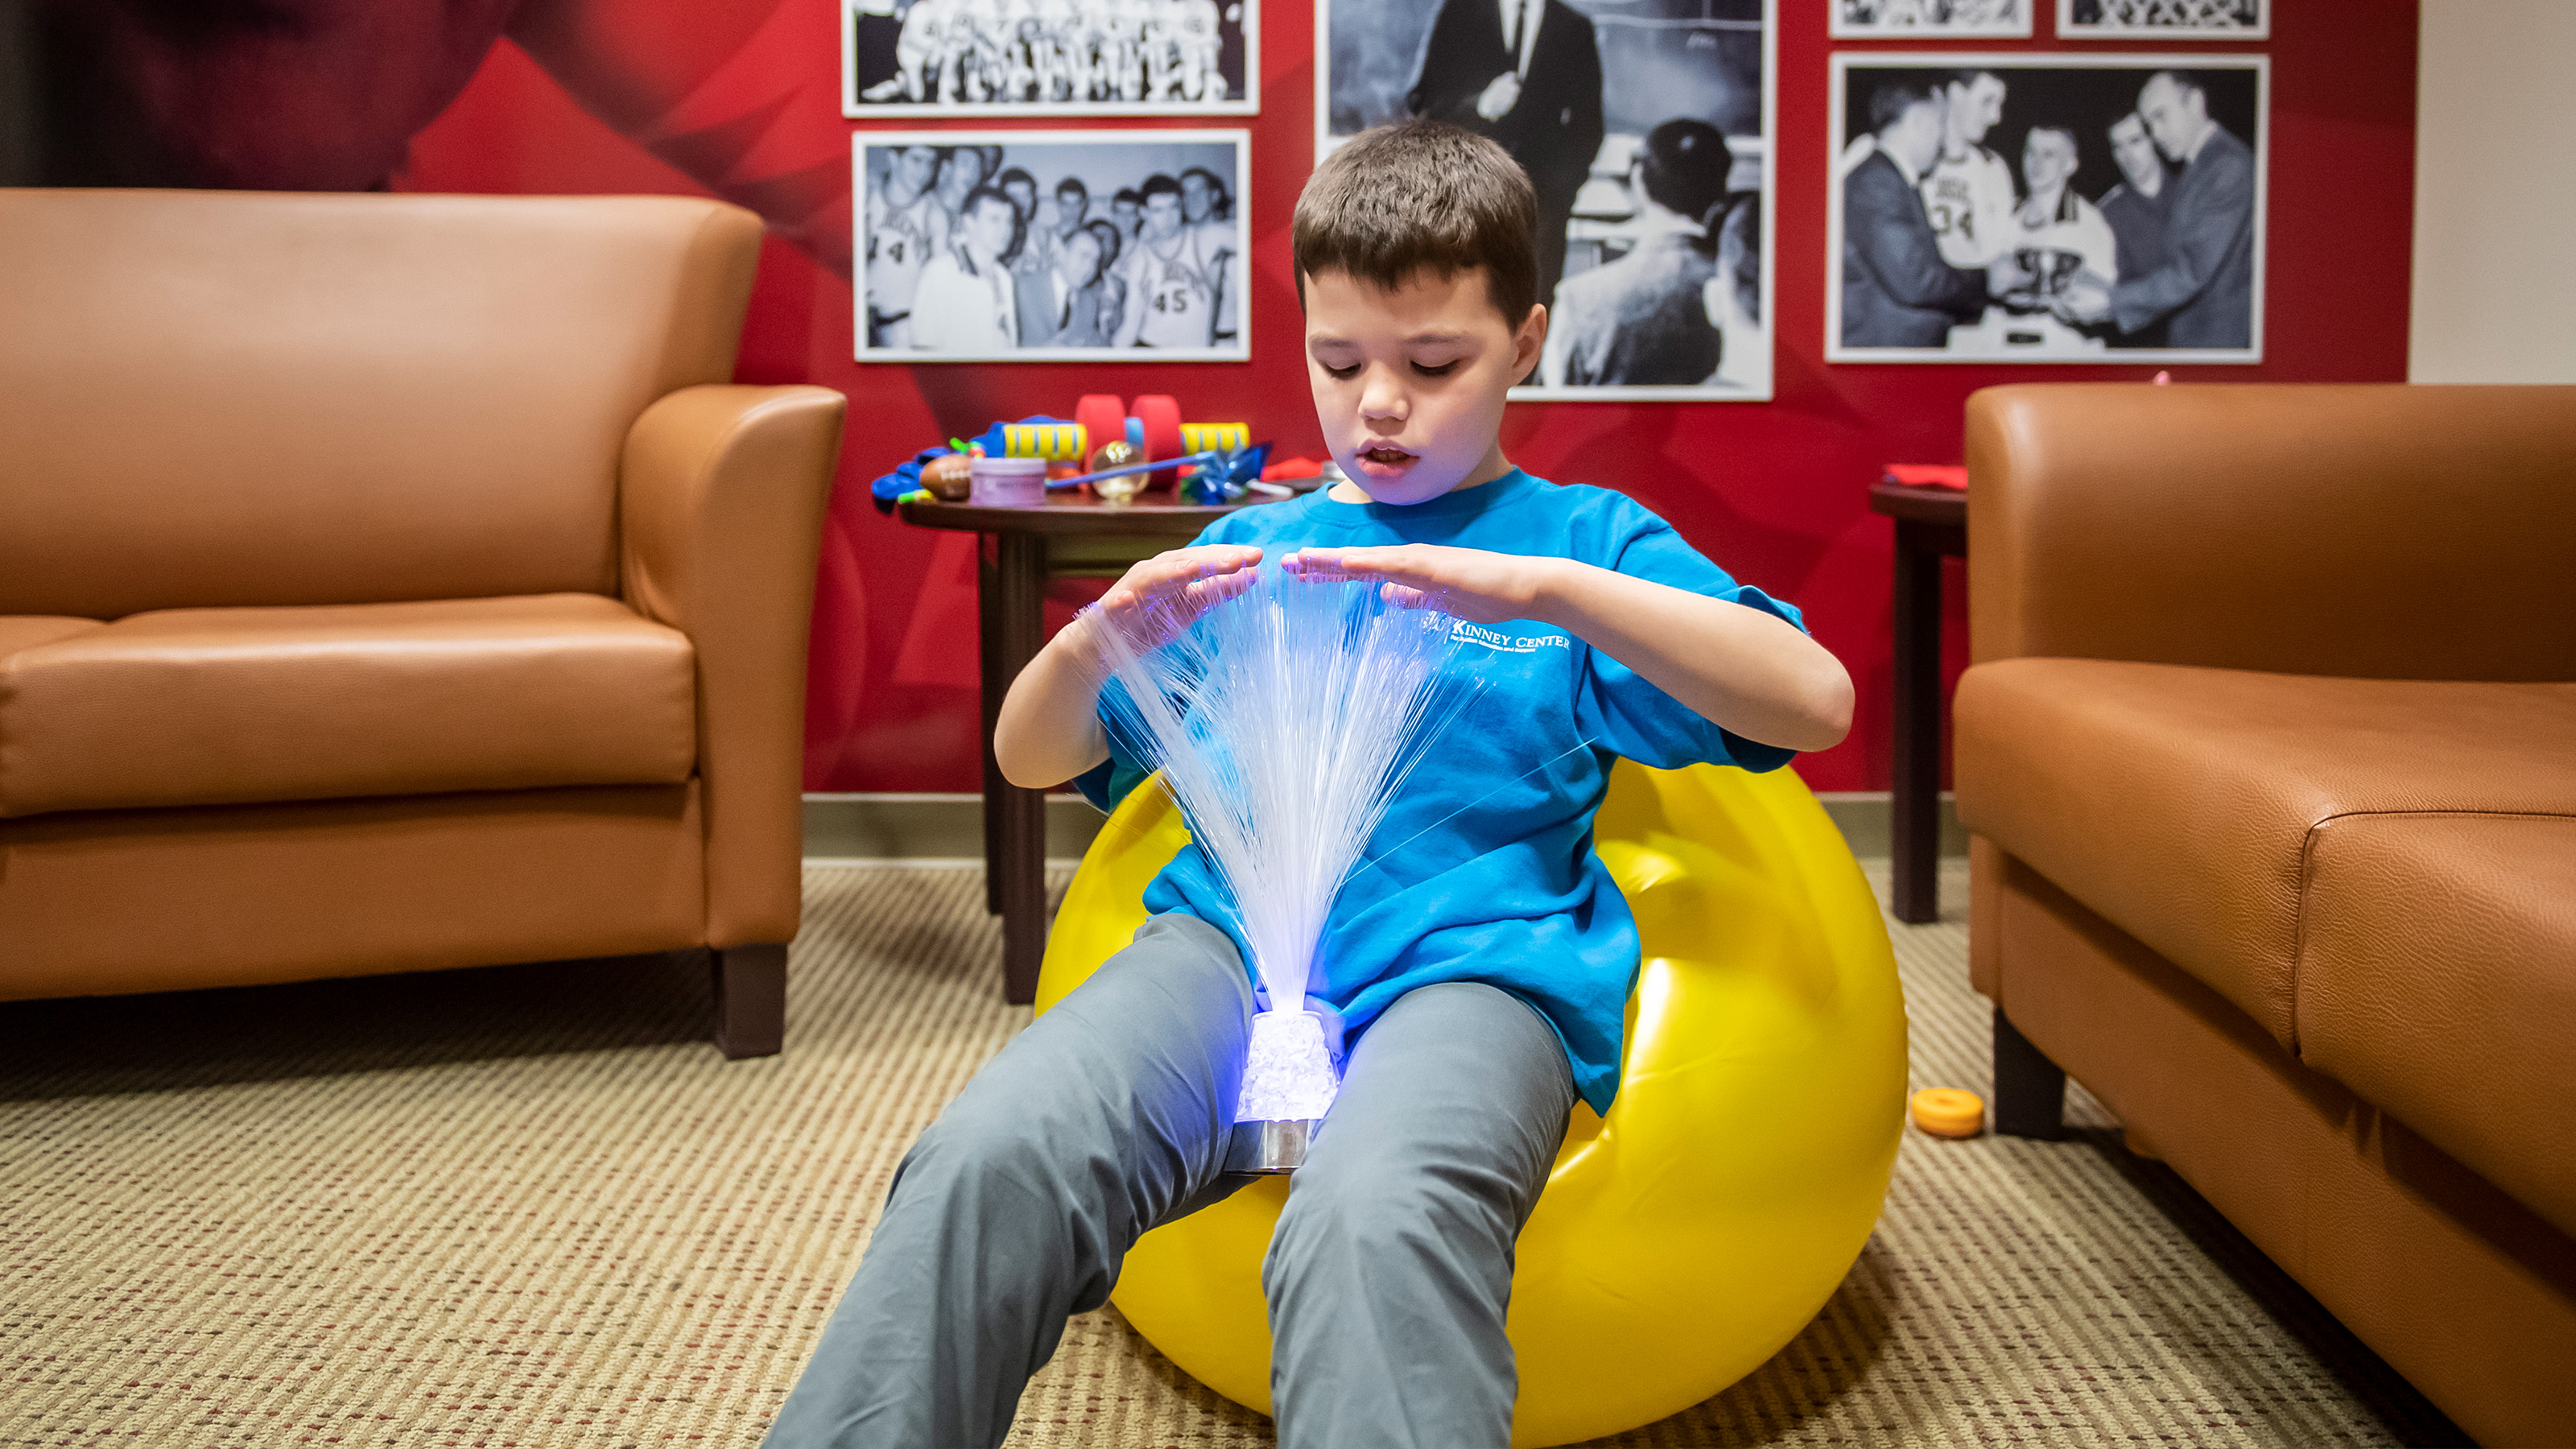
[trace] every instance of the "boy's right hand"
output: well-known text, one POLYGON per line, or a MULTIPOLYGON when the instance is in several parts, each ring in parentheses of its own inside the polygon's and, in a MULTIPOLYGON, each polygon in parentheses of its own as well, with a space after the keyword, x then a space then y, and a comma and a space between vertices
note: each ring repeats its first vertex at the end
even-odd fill
POLYGON ((1208 545, 1169 550, 1130 568, 1099 600, 1092 615, 1101 625, 1112 628, 1138 653, 1146 652, 1174 638, 1210 608, 1247 590, 1254 581, 1264 552, 1257 546, 1208 545))
POLYGON ((994 758, 1006 780, 1023 788, 1046 789, 1076 777, 1110 756, 1106 736, 1097 714, 1097 699, 1110 670, 1096 629, 1113 628, 1139 653, 1167 642, 1212 606, 1251 587, 1263 550, 1248 546, 1207 546, 1168 551, 1133 567, 1069 628, 1061 631, 1011 683, 997 717, 993 739, 994 758))

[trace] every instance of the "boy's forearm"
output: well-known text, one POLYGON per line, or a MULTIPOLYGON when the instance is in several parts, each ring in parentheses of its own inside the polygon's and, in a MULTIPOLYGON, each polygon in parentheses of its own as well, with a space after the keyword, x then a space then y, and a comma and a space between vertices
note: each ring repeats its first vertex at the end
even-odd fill
POLYGON ((1032 789, 1052 788, 1083 773, 1109 757, 1105 734, 1097 716, 1098 699, 1105 678, 1086 634, 1092 621, 1080 617, 1046 645, 1012 683, 998 715, 994 739, 995 759, 1003 775, 1014 785, 1032 789))
POLYGON ((1572 560, 1551 560, 1538 582, 1531 616, 1566 629, 1651 682, 1694 712, 1746 739, 1802 751, 1829 748, 1848 734, 1853 688, 1839 661, 1795 626, 1757 609, 1669 587, 1572 560))

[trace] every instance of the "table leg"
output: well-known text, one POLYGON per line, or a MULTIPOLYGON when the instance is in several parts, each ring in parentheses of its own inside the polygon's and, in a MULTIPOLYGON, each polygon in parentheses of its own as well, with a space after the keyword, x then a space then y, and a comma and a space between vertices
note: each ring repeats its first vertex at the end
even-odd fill
MULTIPOLYGON (((1023 1005, 1034 1000, 1046 932, 1044 879, 1045 791, 1011 787, 996 771, 988 777, 987 816, 994 829, 987 839, 988 872, 1003 920, 1006 1002, 1023 1005)), ((1047 543, 1042 535, 1012 533, 999 536, 995 568, 994 687, 988 691, 988 719, 997 714, 1001 693, 1034 656, 1043 643, 1042 597, 1046 578, 1047 543)))
POLYGON ((1003 604, 996 565, 984 542, 992 535, 978 535, 979 692, 981 715, 982 767, 981 818, 988 914, 999 914, 1002 909, 1001 883, 1003 876, 1001 810, 1006 781, 999 770, 993 746, 998 715, 1011 675, 1002 673, 999 625, 1003 604))
POLYGON ((1899 519, 1895 527, 1892 752, 1892 831, 1894 915, 1903 922, 1924 923, 1938 918, 1938 792, 1940 779, 1942 555, 1934 539, 1926 538, 1911 521, 1899 519))

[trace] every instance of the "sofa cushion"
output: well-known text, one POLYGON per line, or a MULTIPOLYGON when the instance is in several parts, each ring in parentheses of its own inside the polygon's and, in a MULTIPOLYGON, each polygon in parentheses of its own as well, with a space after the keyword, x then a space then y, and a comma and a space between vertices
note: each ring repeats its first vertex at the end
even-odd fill
POLYGON ((2295 982, 2296 1021, 2302 1059, 2399 1118, 2569 1233, 2576 1233, 2576 815, 2346 814, 2318 825, 2310 843, 2295 982))
POLYGON ((49 615, 0 615, 0 660, 23 649, 51 642, 100 627, 100 622, 92 619, 49 615))
POLYGON ((2423 682, 2315 677, 2087 659, 2019 658, 1978 664, 1963 677, 1955 702, 1957 803, 1963 821, 2252 1015, 2288 1050, 2298 1051, 2294 982, 2306 855, 2316 826, 2345 815, 2396 812, 2576 813, 2576 684, 2423 682))
POLYGON ((0 817, 75 810, 222 804, 582 785, 678 783, 691 775, 696 751, 694 657, 689 638, 600 595, 570 594, 441 602, 253 609, 194 609, 142 613, 0 657, 0 817))

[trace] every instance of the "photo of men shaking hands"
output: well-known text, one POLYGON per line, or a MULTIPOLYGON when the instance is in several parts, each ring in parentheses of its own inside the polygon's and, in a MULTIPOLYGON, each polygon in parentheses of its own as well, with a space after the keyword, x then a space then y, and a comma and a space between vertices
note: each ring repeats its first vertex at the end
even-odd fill
POLYGON ((1827 357, 1831 360, 2260 361, 2266 61, 2260 56, 1865 55, 1835 56, 1835 172, 1830 202, 1827 357))

